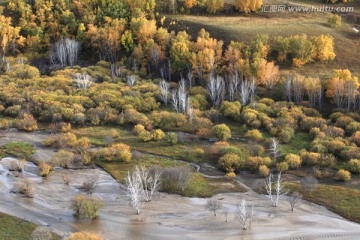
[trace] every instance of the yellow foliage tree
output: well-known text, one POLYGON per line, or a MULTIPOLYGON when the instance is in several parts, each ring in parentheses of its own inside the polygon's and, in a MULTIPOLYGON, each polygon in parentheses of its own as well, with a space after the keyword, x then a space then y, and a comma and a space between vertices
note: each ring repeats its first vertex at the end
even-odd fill
POLYGON ((339 70, 335 70, 332 79, 328 80, 326 86, 327 88, 326 93, 327 97, 333 98, 333 99, 339 109, 346 105, 348 112, 355 103, 356 97, 359 93, 358 89, 360 85, 358 78, 356 76, 352 76, 350 70, 346 69, 341 69, 339 70))
POLYGON ((6 17, 2 15, 0 15, 0 44, 1 50, 0 48, 2 54, 5 55, 11 50, 14 54, 18 49, 17 48, 24 45, 26 39, 21 36, 20 37, 20 32, 21 28, 19 27, 13 27, 12 24, 12 20, 10 17, 6 17))
POLYGON ((320 60, 321 61, 332 60, 334 59, 336 55, 334 52, 334 46, 333 37, 328 35, 322 35, 311 38, 314 45, 316 56, 316 58, 320 60))

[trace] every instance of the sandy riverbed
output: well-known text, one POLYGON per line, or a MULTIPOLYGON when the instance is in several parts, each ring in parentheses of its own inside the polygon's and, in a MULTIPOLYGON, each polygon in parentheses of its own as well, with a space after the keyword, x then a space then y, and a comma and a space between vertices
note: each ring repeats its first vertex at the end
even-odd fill
MULTIPOLYGON (((231 212, 228 217, 229 222, 225 222, 225 217, 220 211, 216 217, 205 209, 206 199, 180 197, 180 196, 161 193, 150 203, 145 206, 143 213, 139 216, 134 214, 129 206, 128 201, 122 186, 115 181, 110 175, 100 169, 72 170, 57 169, 44 181, 36 175, 36 167, 31 164, 27 165, 24 173, 15 178, 14 172, 7 172, 5 163, 10 159, 0 161, 3 170, 0 179, 0 211, 40 224, 48 226, 57 233, 64 235, 74 231, 84 230, 97 232, 110 240, 124 239, 139 240, 163 240, 212 239, 216 240, 257 239, 360 239, 360 225, 347 220, 321 206, 305 202, 292 213, 286 201, 281 202, 278 208, 272 208, 265 196, 251 191, 244 193, 231 193, 221 194, 214 196, 233 212, 237 204, 243 197, 250 204, 255 206, 255 216, 251 229, 243 231, 231 212), (72 216, 71 205, 71 199, 81 191, 77 189, 83 182, 94 176, 99 180, 93 195, 102 199, 104 206, 100 213, 100 217, 94 221, 79 221, 72 216), (13 184, 23 178, 32 178, 35 196, 32 200, 9 192, 13 184), (68 175, 71 179, 70 187, 63 183, 63 175, 68 175)), ((10 141, 23 141, 32 142, 37 146, 40 141, 36 133, 19 133, 8 135, 0 140, 0 145, 10 141)), ((47 158, 52 155, 52 150, 40 148, 37 152, 38 156, 47 158)))

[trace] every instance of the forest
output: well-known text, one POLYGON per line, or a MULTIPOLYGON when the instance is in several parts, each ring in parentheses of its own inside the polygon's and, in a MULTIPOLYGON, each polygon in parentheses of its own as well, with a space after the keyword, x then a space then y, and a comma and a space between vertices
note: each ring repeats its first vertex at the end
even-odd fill
MULTIPOLYGON (((334 12, 314 13, 283 13, 263 13, 262 8, 269 3, 261 0, 158 0, 10 0, 0 1, 0 157, 0 191, 8 202, 20 202, 20 198, 33 199, 28 208, 13 207, 18 211, 0 209, 4 224, 0 224, 0 239, 94 239, 116 239, 105 223, 95 231, 85 223, 110 218, 113 204, 121 197, 121 208, 114 210, 119 215, 125 214, 132 221, 147 222, 139 217, 145 215, 168 201, 202 201, 203 214, 210 211, 215 216, 206 216, 210 226, 216 226, 220 214, 233 224, 230 228, 239 230, 239 235, 224 231, 214 239, 236 236, 259 230, 263 220, 261 213, 278 217, 291 211, 313 211, 300 207, 310 202, 321 205, 350 221, 349 229, 360 229, 360 141, 359 20, 359 2, 328 0, 284 1, 286 6, 304 4, 354 7, 355 11, 347 14, 334 12), (36 212, 30 222, 22 222, 39 206, 51 206, 54 201, 60 201, 53 209, 68 209, 59 217, 65 222, 78 221, 76 231, 64 223, 48 220, 51 227, 41 226, 35 218, 50 211, 51 207, 36 212), (279 25, 289 23, 285 28, 295 27, 288 32, 279 25), (23 224, 24 232, 18 229, 19 224, 23 224)), ((124 239, 166 239, 166 229, 158 229, 164 235, 136 235, 145 230, 123 228, 116 233, 124 239)), ((183 237, 184 232, 178 231, 176 239, 201 239, 183 237)), ((273 237, 290 236, 278 231, 273 237)), ((168 212, 158 217, 166 221, 168 212)), ((278 0, 271 0, 269 4, 279 4, 278 0)), ((268 239, 257 234, 255 239, 268 239)), ((343 228, 340 232, 355 232, 343 228)))

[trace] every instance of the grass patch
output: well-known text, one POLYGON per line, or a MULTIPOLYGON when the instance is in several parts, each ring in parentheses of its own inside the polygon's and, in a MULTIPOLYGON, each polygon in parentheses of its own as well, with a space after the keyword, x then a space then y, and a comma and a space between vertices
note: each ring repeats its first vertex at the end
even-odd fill
POLYGON ((34 155, 35 149, 35 148, 33 144, 24 142, 11 142, 5 145, 0 148, 0 155, 1 157, 12 156, 22 159, 31 160, 33 153, 34 155))
MULTIPOLYGON (((0 239, 13 240, 18 240, 31 239, 31 234, 33 231, 37 226, 36 225, 32 223, 19 218, 14 217, 3 213, 0 213, 0 239)), ((53 233, 53 239, 56 240, 61 240, 60 236, 57 235, 53 233)))
POLYGON ((137 159, 126 163, 124 162, 115 162, 117 161, 110 162, 106 162, 101 160, 96 162, 96 164, 108 172, 118 181, 124 183, 124 179, 128 172, 131 172, 135 167, 136 166, 140 164, 144 165, 146 167, 156 166, 163 167, 169 167, 184 166, 185 164, 180 162, 169 159, 157 157, 142 156, 137 159))
POLYGON ((213 190, 210 185, 208 181, 208 180, 198 173, 194 173, 196 174, 193 174, 190 180, 188 185, 184 190, 183 195, 187 197, 210 197, 214 194, 213 190))
POLYGON ((317 189, 311 194, 307 191, 301 189, 300 185, 296 183, 287 183, 286 186, 292 190, 300 192, 306 200, 322 205, 326 207, 330 210, 350 220, 355 222, 360 223, 360 190, 340 186, 322 185, 324 184, 319 185, 317 189))
POLYGON ((292 153, 293 154, 299 154, 300 150, 303 149, 309 150, 311 146, 311 141, 312 141, 308 133, 302 132, 297 132, 291 142, 286 144, 280 144, 280 150, 281 154, 285 156, 292 153))

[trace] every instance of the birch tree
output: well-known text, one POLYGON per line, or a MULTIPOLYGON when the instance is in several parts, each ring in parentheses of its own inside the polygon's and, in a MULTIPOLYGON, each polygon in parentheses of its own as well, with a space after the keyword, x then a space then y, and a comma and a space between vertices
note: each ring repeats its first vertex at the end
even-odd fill
POLYGON ((90 76, 85 72, 81 73, 83 74, 77 73, 76 72, 75 77, 74 79, 76 83, 78 88, 83 90, 85 91, 89 89, 93 83, 90 76))
POLYGON ((221 106, 220 105, 223 101, 225 97, 225 82, 223 78, 219 76, 216 77, 212 74, 210 74, 209 79, 207 86, 208 94, 213 104, 213 106, 217 107, 221 106))
POLYGON ((307 94, 310 104, 311 107, 316 107, 316 103, 321 101, 322 89, 321 80, 318 78, 306 78, 304 81, 304 87, 307 93, 307 94))
POLYGON ((289 102, 293 101, 292 100, 292 78, 289 76, 286 77, 285 88, 285 92, 286 100, 289 102))
POLYGON ((300 75, 295 75, 293 79, 292 80, 292 84, 294 100, 295 103, 301 103, 299 102, 303 101, 304 91, 304 77, 300 75))
POLYGON ((168 100, 169 96, 169 83, 167 83, 164 79, 162 80, 161 80, 159 84, 160 90, 161 95, 160 96, 161 99, 165 104, 167 106, 169 99, 168 100))
POLYGON ((136 166, 134 173, 141 179, 141 182, 142 188, 144 192, 142 195, 144 196, 144 200, 147 202, 151 201, 153 196, 158 189, 159 189, 160 183, 160 178, 161 174, 160 171, 155 171, 151 174, 149 170, 147 169, 142 165, 140 166, 136 166))
POLYGON ((243 105, 245 106, 254 101, 256 84, 254 80, 248 81, 250 80, 246 79, 242 81, 241 80, 239 87, 240 100, 242 104, 243 105))
POLYGON ((284 185, 283 187, 281 176, 281 171, 277 176, 277 178, 274 186, 274 190, 273 191, 274 177, 271 173, 265 183, 265 187, 268 195, 267 195, 271 202, 273 207, 277 207, 280 200, 284 198, 285 197, 287 192, 284 189, 284 185))
POLYGON ((356 76, 352 76, 351 72, 347 69, 341 70, 335 70, 333 76, 327 83, 327 89, 326 94, 328 97, 332 97, 338 108, 346 107, 349 112, 351 107, 355 105, 355 101, 359 93, 358 90, 360 84, 356 76))
POLYGON ((236 72, 231 76, 228 86, 228 89, 229 101, 233 102, 235 99, 235 95, 239 86, 240 81, 239 80, 239 75, 238 71, 234 71, 236 72))
POLYGON ((188 103, 189 98, 186 92, 186 86, 185 81, 186 80, 182 79, 179 84, 179 86, 177 90, 173 90, 171 96, 172 94, 171 99, 173 108, 177 113, 181 112, 182 113, 187 113, 187 107, 190 106, 188 103))
POLYGON ((127 85, 131 87, 135 85, 136 81, 136 77, 133 75, 129 76, 127 78, 127 85))
POLYGON ((247 203, 245 199, 241 199, 240 203, 237 206, 236 212, 235 212, 237 220, 239 221, 243 230, 247 230, 248 226, 251 227, 251 224, 253 216, 254 210, 254 206, 247 206, 247 203))
POLYGON ((78 59, 78 55, 80 50, 81 44, 77 41, 73 39, 66 38, 66 39, 61 38, 56 42, 52 45, 51 50, 50 48, 49 59, 51 64, 59 64, 62 66, 60 67, 72 66, 76 65, 78 59))
POLYGON ((272 155, 276 163, 278 156, 279 158, 280 152, 280 148, 279 141, 275 138, 270 138, 270 146, 269 150, 271 155, 272 155))
POLYGON ((129 172, 125 180, 126 182, 126 186, 127 194, 130 199, 130 204, 136 214, 140 215, 141 212, 144 206, 143 200, 144 198, 144 192, 143 188, 142 181, 139 175, 134 171, 131 175, 129 172))

